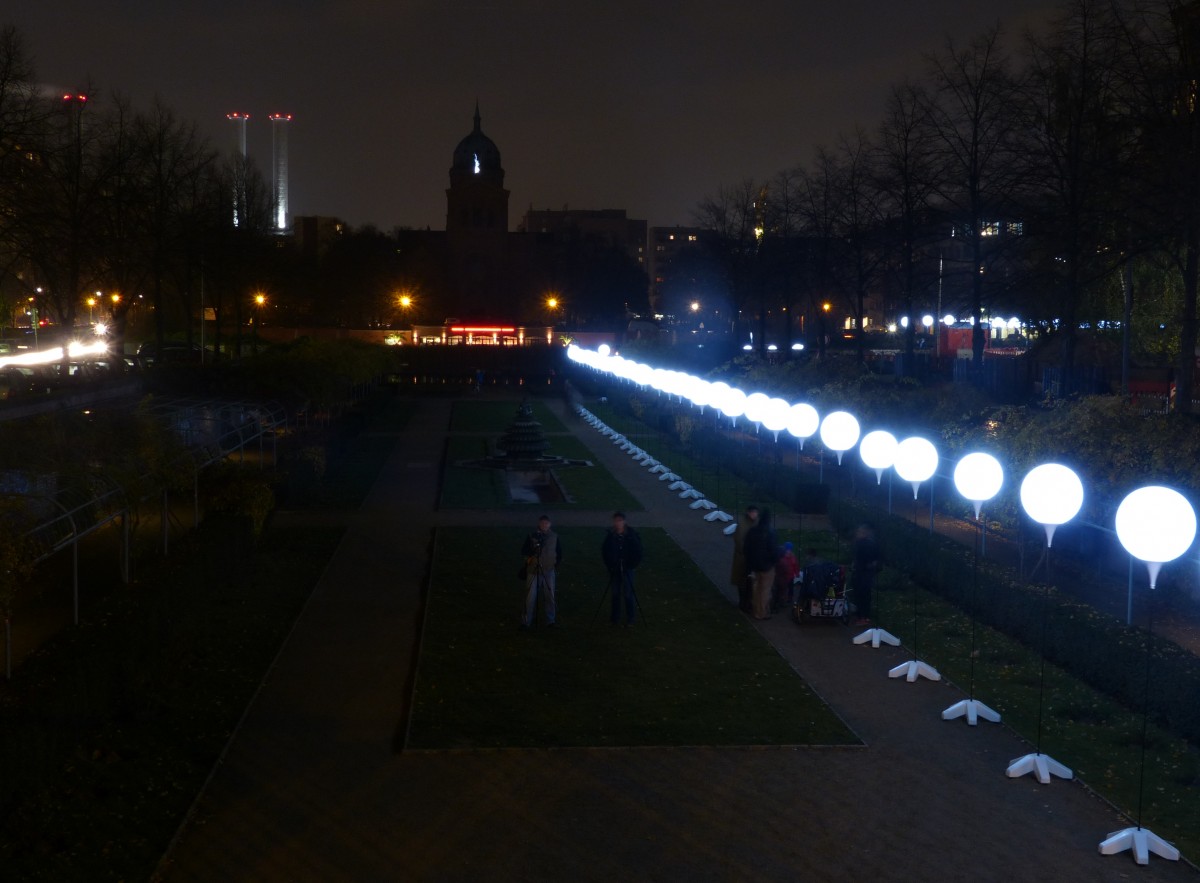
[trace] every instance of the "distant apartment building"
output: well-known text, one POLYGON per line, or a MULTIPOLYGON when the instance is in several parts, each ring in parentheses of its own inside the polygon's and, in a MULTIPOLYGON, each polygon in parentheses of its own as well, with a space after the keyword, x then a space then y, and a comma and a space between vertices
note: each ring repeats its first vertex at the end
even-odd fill
POLYGON ((670 227, 651 227, 648 232, 648 244, 646 270, 650 286, 650 300, 652 309, 659 310, 665 292, 689 281, 679 278, 680 273, 689 272, 679 258, 689 250, 698 250, 703 242, 713 234, 703 228, 674 226, 670 227))

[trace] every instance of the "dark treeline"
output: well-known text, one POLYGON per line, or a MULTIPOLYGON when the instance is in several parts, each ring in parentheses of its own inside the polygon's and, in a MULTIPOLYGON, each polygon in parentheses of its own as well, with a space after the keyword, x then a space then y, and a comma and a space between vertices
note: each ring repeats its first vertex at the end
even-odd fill
POLYGON ((132 310, 145 317, 159 341, 169 330, 194 328, 202 296, 218 317, 239 318, 246 290, 270 277, 269 192, 257 170, 215 150, 189 123, 160 102, 139 110, 119 95, 101 96, 83 88, 68 94, 47 95, 37 83, 29 49, 15 27, 0 29, 0 325, 11 325, 28 309, 57 326, 72 327, 80 315, 110 323, 112 335, 120 342, 132 310), (242 194, 239 227, 231 225, 235 192, 242 194))
POLYGON ((922 75, 890 87, 883 121, 872 131, 859 129, 815 150, 810 160, 764 179, 723 186, 697 206, 696 222, 715 232, 691 280, 762 328, 755 338, 765 343, 768 316, 791 316, 789 336, 830 302, 859 329, 865 317, 911 317, 905 338, 909 366, 922 313, 974 318, 974 365, 982 361, 988 319, 1016 316, 1056 345, 1065 378, 1071 378, 1083 333, 1121 338, 1124 382, 1132 360, 1176 365, 1177 410, 1189 411, 1193 397, 1200 248, 1200 125, 1196 90, 1200 74, 1200 2, 1068 0, 1043 32, 1007 36, 998 24, 963 44, 950 39, 926 57, 922 75))

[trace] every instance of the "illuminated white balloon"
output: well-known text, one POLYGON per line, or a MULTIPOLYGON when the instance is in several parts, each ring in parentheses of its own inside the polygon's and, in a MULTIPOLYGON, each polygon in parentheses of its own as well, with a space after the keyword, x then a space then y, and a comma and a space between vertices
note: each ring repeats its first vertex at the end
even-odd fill
POLYGON ((893 466, 898 445, 897 439, 889 432, 882 430, 876 430, 866 434, 859 443, 860 456, 866 466, 875 470, 877 477, 877 484, 881 482, 883 471, 893 466))
POLYGON ((760 392, 756 392, 747 396, 745 403, 745 415, 746 419, 756 424, 762 423, 769 397, 760 392))
POLYGON ((1044 526, 1047 534, 1047 547, 1051 546, 1055 528, 1071 520, 1081 509, 1084 497, 1083 485, 1076 473, 1068 467, 1054 463, 1038 465, 1027 474, 1020 487, 1020 498, 1023 508, 1030 518, 1044 526))
POLYGON ((770 398, 764 410, 762 423, 765 428, 774 433, 776 442, 778 439, 778 433, 787 427, 790 406, 788 402, 780 398, 770 398))
POLYGON ((860 428, 857 419, 847 412, 843 411, 835 411, 825 417, 820 426, 820 435, 822 443, 829 449, 836 452, 839 465, 841 464, 844 452, 854 447, 859 438, 860 428))
POLYGON ((967 455, 960 459, 954 470, 953 479, 956 487, 961 495, 974 504, 976 519, 980 517, 982 504, 995 496, 1002 487, 1004 475, 1002 465, 990 454, 975 452, 967 455))
POLYGON ((789 433, 799 439, 801 450, 805 440, 813 436, 818 430, 820 423, 819 415, 814 407, 806 403, 800 403, 791 406, 789 413, 786 427, 789 433))
POLYGON ((1195 538, 1197 526, 1195 511, 1189 502, 1178 491, 1160 486, 1147 486, 1134 491, 1124 498, 1116 513, 1115 526, 1120 542, 1131 555, 1148 563, 1151 588, 1155 587, 1157 575, 1162 564, 1174 560, 1189 550, 1195 538))
POLYGON ((900 442, 897 447, 895 461, 895 470, 902 479, 912 484, 915 500, 917 496, 919 485, 933 476, 936 471, 939 459, 937 451, 932 443, 922 437, 909 437, 900 442))

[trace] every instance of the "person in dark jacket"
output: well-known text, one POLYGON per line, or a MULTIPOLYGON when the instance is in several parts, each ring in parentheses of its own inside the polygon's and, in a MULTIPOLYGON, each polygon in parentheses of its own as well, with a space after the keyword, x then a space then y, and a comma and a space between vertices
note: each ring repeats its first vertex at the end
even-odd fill
POLYGON ((611 611, 611 621, 614 626, 619 623, 623 603, 627 625, 632 625, 635 620, 636 598, 633 585, 634 573, 642 558, 642 545, 638 533, 627 525, 624 512, 618 511, 612 515, 612 525, 607 532, 602 547, 602 558, 608 574, 608 587, 612 594, 611 611))
POLYGON ((745 551, 746 563, 753 577, 752 615, 761 620, 770 618, 771 597, 776 565, 779 555, 779 545, 773 526, 771 511, 764 508, 761 512, 758 521, 747 533, 745 539, 745 551))
POLYGON ((748 505, 733 535, 734 550, 731 567, 730 581, 737 588, 740 609, 747 613, 752 612, 752 580, 745 556, 745 540, 747 533, 758 523, 759 509, 754 505, 748 505))

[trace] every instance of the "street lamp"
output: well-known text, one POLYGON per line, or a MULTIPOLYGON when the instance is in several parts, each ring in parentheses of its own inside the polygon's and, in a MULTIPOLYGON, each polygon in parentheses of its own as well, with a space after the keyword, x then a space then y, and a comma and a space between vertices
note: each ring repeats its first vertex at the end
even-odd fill
POLYGON ((94 308, 97 302, 102 296, 102 291, 97 290, 94 297, 88 297, 86 300, 86 304, 89 309, 89 324, 94 324, 94 308))
POLYGON ((1197 526, 1196 515, 1190 503, 1176 491, 1162 486, 1147 486, 1131 492, 1119 505, 1115 519, 1115 527, 1120 542, 1131 555, 1147 563, 1151 593, 1145 649, 1146 672, 1136 825, 1110 834, 1099 846, 1100 854, 1107 855, 1132 849, 1137 865, 1148 865, 1150 852, 1169 860, 1178 861, 1180 854, 1177 849, 1141 825, 1144 784, 1145 752, 1148 719, 1152 630, 1153 622, 1153 591, 1162 565, 1183 555, 1191 546, 1195 538, 1197 526))
POLYGON ((1046 661, 1046 633, 1050 593, 1052 582, 1050 563, 1052 540, 1056 527, 1074 518, 1082 506, 1084 491, 1079 478, 1069 467, 1051 463, 1038 466, 1027 474, 1020 487, 1021 505, 1031 519, 1043 525, 1046 533, 1046 584, 1043 596, 1040 653, 1039 697, 1035 746, 1035 752, 1013 760, 1006 770, 1007 777, 1016 778, 1032 772, 1042 784, 1049 784, 1052 774, 1068 780, 1074 777, 1069 768, 1041 752, 1045 669, 1046 661))

